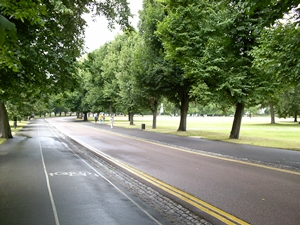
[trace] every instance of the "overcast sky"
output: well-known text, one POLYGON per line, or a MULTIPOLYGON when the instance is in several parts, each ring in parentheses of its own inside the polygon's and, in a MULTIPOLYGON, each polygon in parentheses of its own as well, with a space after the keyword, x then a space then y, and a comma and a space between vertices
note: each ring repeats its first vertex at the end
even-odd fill
MULTIPOLYGON (((98 48, 102 45, 109 41, 113 41, 116 34, 121 33, 121 31, 116 29, 112 31, 110 31, 107 27, 107 20, 103 17, 98 17, 96 18, 97 22, 93 22, 93 19, 88 15, 84 16, 84 17, 88 23, 88 27, 86 29, 85 36, 85 44, 86 48, 85 48, 87 52, 90 52, 98 48)), ((130 5, 131 13, 135 15, 135 17, 131 20, 133 25, 136 27, 137 26, 138 18, 138 11, 142 9, 142 4, 143 0, 128 0, 128 1, 130 5)))

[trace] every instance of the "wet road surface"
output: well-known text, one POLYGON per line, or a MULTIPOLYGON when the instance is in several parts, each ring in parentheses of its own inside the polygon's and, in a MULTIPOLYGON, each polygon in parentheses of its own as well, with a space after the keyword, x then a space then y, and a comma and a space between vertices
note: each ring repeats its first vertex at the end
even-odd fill
MULTIPOLYGON (((168 143, 168 140, 159 140, 160 144, 147 141, 122 135, 120 130, 114 129, 113 132, 105 125, 89 123, 71 123, 63 121, 54 121, 48 121, 63 132, 82 143, 86 143, 102 152, 152 176, 184 191, 191 194, 204 201, 224 211, 245 221, 245 223, 270 225, 277 224, 299 224, 300 218, 300 173, 295 171, 276 169, 272 167, 267 167, 260 164, 254 164, 216 156, 199 153, 161 144, 163 142, 168 143)), ((283 150, 274 149, 275 155, 282 155, 283 160, 273 159, 272 153, 272 149, 268 149, 270 156, 274 162, 280 161, 282 165, 286 159, 288 166, 293 166, 297 167, 300 157, 298 152, 286 151, 286 158, 283 150), (288 160, 290 154, 294 156, 288 160)), ((231 146, 231 151, 242 149, 241 151, 251 156, 251 151, 256 159, 255 153, 261 148, 249 146, 230 145, 225 142, 224 147, 220 141, 214 144, 210 141, 210 148, 224 148, 229 152, 231 146)), ((185 139, 181 137, 173 137, 174 143, 180 142, 179 146, 190 146, 196 144, 190 139, 185 139)), ((262 161, 268 158, 268 154, 263 154, 267 149, 262 147, 263 156, 254 160, 262 161)), ((144 137, 149 135, 149 139, 154 139, 153 134, 140 131, 144 137)), ((163 135, 159 137, 167 138, 163 135)))
POLYGON ((92 166, 69 149, 66 143, 56 136, 43 120, 34 120, 20 131, 18 135, 12 139, 7 141, 0 146, 0 225, 19 225, 23 224, 34 225, 53 225, 66 224, 70 225, 97 224, 134 224, 138 225, 143 224, 171 224, 169 221, 122 187, 106 178, 100 171, 92 166))

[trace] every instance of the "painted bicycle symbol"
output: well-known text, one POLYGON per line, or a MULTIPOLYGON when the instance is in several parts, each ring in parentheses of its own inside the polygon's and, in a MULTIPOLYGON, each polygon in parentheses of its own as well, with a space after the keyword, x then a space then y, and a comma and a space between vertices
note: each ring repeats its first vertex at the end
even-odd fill
POLYGON ((87 176, 92 175, 92 173, 84 171, 80 171, 78 172, 61 172, 49 173, 49 176, 72 176, 70 177, 77 176, 87 176))

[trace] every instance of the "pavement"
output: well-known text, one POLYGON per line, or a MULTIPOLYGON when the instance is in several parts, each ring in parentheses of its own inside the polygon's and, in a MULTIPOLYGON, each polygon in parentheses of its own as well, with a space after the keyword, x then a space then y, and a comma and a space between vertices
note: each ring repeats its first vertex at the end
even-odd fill
POLYGON ((123 187, 110 180, 100 169, 91 165, 72 150, 68 143, 55 134, 53 129, 46 124, 44 120, 31 120, 13 139, 9 139, 0 145, 0 224, 3 225, 78 225, 87 224, 91 225, 96 224, 107 225, 134 224, 138 225, 143 224, 173 224, 158 212, 135 196, 123 187))

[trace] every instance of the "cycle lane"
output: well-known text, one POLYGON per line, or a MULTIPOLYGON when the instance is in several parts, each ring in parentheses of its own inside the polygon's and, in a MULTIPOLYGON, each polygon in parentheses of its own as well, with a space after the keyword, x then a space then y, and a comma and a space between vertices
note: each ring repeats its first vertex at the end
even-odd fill
POLYGON ((148 206, 141 202, 121 187, 117 186, 107 179, 103 174, 72 152, 64 142, 58 137, 53 134, 46 125, 39 120, 36 120, 25 127, 24 130, 20 131, 20 135, 0 146, 0 156, 1 162, 0 167, 1 209, 0 218, 1 224, 75 224, 162 224, 170 224, 167 220, 148 206))

